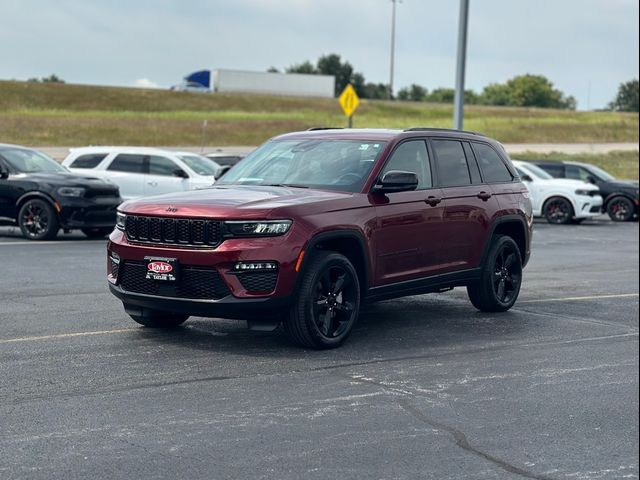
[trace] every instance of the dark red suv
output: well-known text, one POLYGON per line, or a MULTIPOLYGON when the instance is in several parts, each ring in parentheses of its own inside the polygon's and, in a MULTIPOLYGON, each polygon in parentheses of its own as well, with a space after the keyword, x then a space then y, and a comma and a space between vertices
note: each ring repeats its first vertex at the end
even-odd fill
POLYGON ((304 347, 327 348, 339 346, 354 328, 361 303, 452 289, 464 285, 474 306, 483 311, 506 311, 516 302, 522 279, 522 269, 529 257, 532 222, 530 199, 501 144, 477 133, 428 128, 414 128, 406 130, 315 129, 278 136, 262 145, 208 189, 133 200, 120 206, 117 225, 108 242, 108 280, 111 291, 123 302, 126 312, 138 323, 153 327, 174 327, 193 315, 247 320, 251 329, 275 329, 281 322, 291 339, 304 347))

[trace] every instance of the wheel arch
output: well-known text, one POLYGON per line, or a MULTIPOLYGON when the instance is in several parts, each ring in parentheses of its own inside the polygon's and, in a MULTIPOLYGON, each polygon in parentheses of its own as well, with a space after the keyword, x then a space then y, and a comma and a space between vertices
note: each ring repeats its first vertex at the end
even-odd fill
POLYGON ((547 202, 553 198, 561 198, 567 201, 571 204, 573 210, 574 216, 577 211, 577 207, 575 199, 565 193, 554 192, 550 194, 546 194, 541 203, 541 211, 540 209, 541 216, 544 216, 544 213, 547 202))
POLYGON ((506 235, 510 237, 514 240, 520 251, 521 259, 523 268, 527 263, 529 258, 528 251, 529 242, 527 233, 528 229, 525 220, 521 217, 517 215, 506 215, 495 220, 485 243, 481 263, 481 267, 485 264, 494 236, 499 235, 506 235))
POLYGON ((611 193, 604 198, 602 207, 605 211, 606 210, 608 203, 612 200, 617 197, 624 197, 629 200, 631 201, 634 206, 636 205, 635 200, 635 198, 631 195, 625 192, 621 191, 617 191, 612 193, 611 193))
POLYGON ((45 193, 38 191, 31 191, 27 192, 17 199, 15 206, 16 208, 16 219, 17 221, 18 214, 23 205, 28 201, 34 199, 38 199, 46 201, 53 208, 58 216, 60 212, 56 201, 50 196, 45 193))
POLYGON ((312 238, 305 247, 301 266, 300 273, 304 272, 310 262, 313 252, 317 250, 333 251, 344 255, 353 265, 357 273, 363 296, 368 289, 371 276, 371 268, 370 258, 363 235, 359 230, 342 229, 319 233, 312 238))

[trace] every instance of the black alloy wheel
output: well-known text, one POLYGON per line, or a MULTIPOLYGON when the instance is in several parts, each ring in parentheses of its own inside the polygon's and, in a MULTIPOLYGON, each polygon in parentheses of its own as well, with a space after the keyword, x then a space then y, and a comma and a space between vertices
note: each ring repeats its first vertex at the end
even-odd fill
POLYGON ((18 223, 24 237, 30 240, 48 240, 53 238, 57 235, 59 228, 59 220, 53 208, 48 202, 38 199, 33 199, 27 201, 20 209, 18 216, 18 223))
POLYGON ((634 205, 627 197, 619 196, 610 200, 607 204, 606 210, 611 220, 618 222, 624 222, 629 221, 633 218, 634 212, 634 205))
POLYGON ((550 224, 566 224, 570 223, 574 215, 572 204, 567 199, 560 197, 554 197, 546 201, 543 212, 545 217, 550 224))
POLYGON ((313 256, 309 264, 304 267, 298 291, 298 299, 290 309, 283 322, 285 332, 293 342, 301 346, 322 349, 334 348, 340 346, 350 334, 357 320, 360 302, 360 286, 356 270, 346 257, 335 252, 317 251, 313 256))
POLYGON ((507 236, 499 236, 494 239, 481 274, 480 280, 467 286, 467 292, 472 303, 477 309, 487 312, 499 312, 508 310, 513 306, 519 294, 522 281, 522 262, 519 248, 512 238, 507 236))

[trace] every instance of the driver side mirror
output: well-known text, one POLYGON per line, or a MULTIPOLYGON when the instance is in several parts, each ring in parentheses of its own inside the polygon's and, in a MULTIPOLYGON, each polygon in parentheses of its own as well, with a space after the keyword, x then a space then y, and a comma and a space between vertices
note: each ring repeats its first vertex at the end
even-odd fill
POLYGON ((223 166, 221 166, 221 167, 218 171, 214 177, 215 181, 219 179, 227 173, 231 168, 231 166, 227 165, 223 166))
POLYGON ((388 172, 374 185, 373 190, 374 192, 383 193, 388 193, 408 191, 414 191, 417 187, 419 182, 416 173, 405 171, 393 170, 388 172))
POLYGON ((525 182, 533 182, 533 180, 531 176, 527 174, 525 174, 521 176, 521 180, 525 182))
POLYGON ((587 178, 587 182, 595 185, 597 182, 594 176, 589 175, 587 178))
POLYGON ((0 165, 0 179, 5 179, 9 177, 9 171, 5 165, 1 164, 0 165))
POLYGON ((177 177, 184 178, 184 179, 189 178, 187 173, 183 170, 179 168, 177 168, 173 171, 173 175, 177 177))

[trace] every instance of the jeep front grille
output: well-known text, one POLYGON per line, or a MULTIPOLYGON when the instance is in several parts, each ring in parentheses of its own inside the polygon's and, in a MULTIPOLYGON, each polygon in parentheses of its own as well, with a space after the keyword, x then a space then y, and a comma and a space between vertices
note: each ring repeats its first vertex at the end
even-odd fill
POLYGON ((213 220, 169 218, 127 215, 125 223, 125 231, 128 240, 135 242, 155 244, 159 243, 185 246, 212 247, 218 246, 222 241, 222 222, 213 220))

